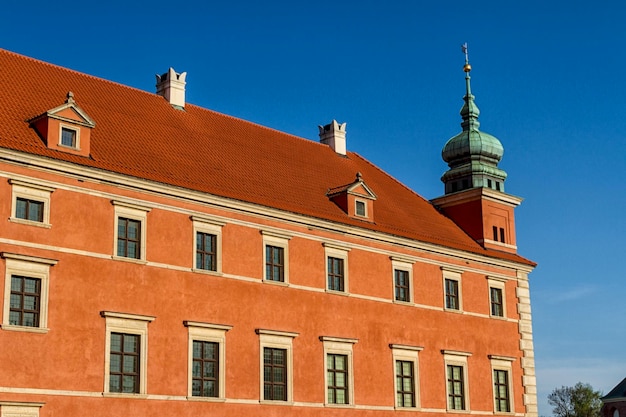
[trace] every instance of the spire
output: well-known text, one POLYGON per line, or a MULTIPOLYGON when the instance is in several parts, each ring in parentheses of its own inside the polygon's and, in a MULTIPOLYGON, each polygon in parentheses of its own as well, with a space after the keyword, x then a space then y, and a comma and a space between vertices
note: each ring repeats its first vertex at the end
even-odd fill
POLYGON ((479 109, 474 101, 475 97, 471 92, 470 79, 471 81, 470 73, 472 68, 469 61, 467 42, 461 47, 465 55, 465 64, 463 68, 465 74, 466 90, 466 94, 463 99, 465 103, 460 112, 463 121, 461 124, 463 131, 478 130, 480 124, 478 121, 478 117, 480 113, 479 109))
POLYGON ((464 104, 460 111, 462 132, 448 140, 442 151, 442 157, 450 168, 442 177, 445 187, 446 194, 473 188, 487 187, 499 191, 504 191, 504 181, 507 174, 497 166, 503 155, 504 150, 499 140, 493 136, 479 130, 480 125, 478 118, 480 112, 475 102, 475 98, 471 91, 470 76, 471 66, 469 62, 467 42, 462 46, 462 50, 465 55, 465 65, 464 65, 466 92, 463 98, 464 104))

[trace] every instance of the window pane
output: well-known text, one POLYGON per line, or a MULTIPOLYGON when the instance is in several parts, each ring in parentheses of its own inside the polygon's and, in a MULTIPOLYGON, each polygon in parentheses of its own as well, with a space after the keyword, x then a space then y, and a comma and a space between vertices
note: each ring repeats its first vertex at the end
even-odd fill
POLYGON ((110 357, 110 371, 113 372, 121 372, 121 355, 115 354, 111 354, 110 357))
POLYGON ((22 219, 26 219, 26 207, 27 203, 25 199, 17 198, 16 203, 16 217, 22 219))

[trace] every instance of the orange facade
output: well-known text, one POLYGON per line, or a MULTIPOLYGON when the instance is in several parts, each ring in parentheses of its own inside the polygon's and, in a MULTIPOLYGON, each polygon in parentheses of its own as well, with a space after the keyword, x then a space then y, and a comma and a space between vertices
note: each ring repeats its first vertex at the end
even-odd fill
MULTIPOLYGON (((56 150, 50 155, 43 140, 31 153, 1 140, 9 122, 0 120, 0 259, 2 299, 0 338, 0 415, 79 416, 155 415, 274 416, 362 415, 388 416, 407 411, 423 415, 499 414, 536 416, 536 407, 528 276, 534 264, 514 254, 483 249, 466 237, 464 232, 435 210, 418 213, 416 221, 442 223, 442 236, 419 240, 392 223, 385 225, 386 174, 363 170, 363 182, 346 188, 344 202, 363 196, 366 212, 359 214, 350 204, 345 222, 337 221, 343 209, 324 193, 318 199, 338 214, 316 216, 167 183, 96 167, 56 150), (366 217, 375 211, 381 226, 366 217), (450 246, 439 243, 449 235, 450 246)), ((95 120, 89 153, 98 164, 99 132, 106 130, 82 90, 81 108, 95 120)), ((21 106, 31 118, 60 104, 43 100, 21 106)), ((27 123, 19 128, 35 142, 43 136, 27 123)), ((347 176, 328 183, 326 189, 352 184, 347 176)), ((72 73, 79 88, 86 77, 72 73)), ((407 190, 406 200, 420 197, 407 190)), ((18 115, 15 124, 29 119, 18 115)), ((105 87, 108 82, 89 80, 105 87)), ((8 60, 23 59, 9 54, 8 60)))

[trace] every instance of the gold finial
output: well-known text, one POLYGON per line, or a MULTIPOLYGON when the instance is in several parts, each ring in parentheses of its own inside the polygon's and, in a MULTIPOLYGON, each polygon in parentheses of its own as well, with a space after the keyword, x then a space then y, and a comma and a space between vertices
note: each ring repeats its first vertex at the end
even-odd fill
POLYGON ((465 42, 462 46, 462 51, 465 55, 465 64, 463 68, 464 72, 469 73, 471 70, 472 69, 470 63, 469 65, 468 50, 468 44, 466 43, 465 42))

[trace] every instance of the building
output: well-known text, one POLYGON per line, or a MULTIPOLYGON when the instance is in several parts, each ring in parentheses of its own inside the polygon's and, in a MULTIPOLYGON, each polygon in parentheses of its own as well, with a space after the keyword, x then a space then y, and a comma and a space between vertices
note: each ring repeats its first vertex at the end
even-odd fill
POLYGON ((210 415, 215 416, 389 416, 406 409, 420 415, 537 416, 537 409, 528 275, 536 264, 517 254, 513 209, 522 201, 504 192, 505 173, 497 167, 503 151, 500 141, 478 129, 478 111, 471 93, 468 65, 462 132, 446 143, 442 155, 451 168, 444 174, 445 195, 429 202, 346 147, 346 125, 335 122, 319 127, 320 144, 185 103, 186 74, 170 70, 157 78, 157 94, 138 90, 5 51, 0 51, 0 213, 1 285, 4 291, 0 337, 0 416, 94 416, 210 415))
POLYGON ((600 413, 602 417, 618 417, 626 415, 626 377, 608 393, 608 394, 601 398, 603 404, 600 413))

